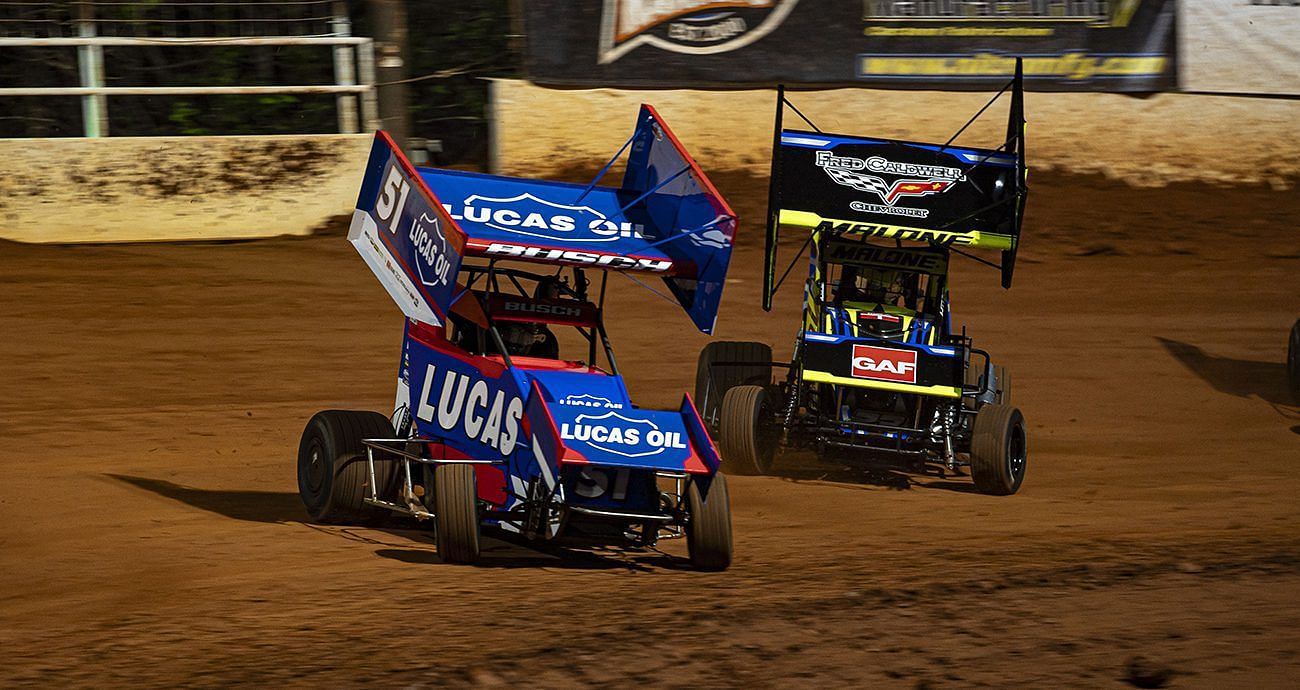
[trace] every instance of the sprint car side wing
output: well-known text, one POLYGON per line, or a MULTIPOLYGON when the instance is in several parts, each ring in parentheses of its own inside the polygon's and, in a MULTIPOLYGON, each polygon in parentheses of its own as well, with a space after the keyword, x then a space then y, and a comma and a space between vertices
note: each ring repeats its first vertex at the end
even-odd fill
POLYGON ((376 133, 349 230, 348 239, 408 318, 434 326, 442 326, 456 294, 456 278, 463 258, 466 236, 385 131, 376 133))

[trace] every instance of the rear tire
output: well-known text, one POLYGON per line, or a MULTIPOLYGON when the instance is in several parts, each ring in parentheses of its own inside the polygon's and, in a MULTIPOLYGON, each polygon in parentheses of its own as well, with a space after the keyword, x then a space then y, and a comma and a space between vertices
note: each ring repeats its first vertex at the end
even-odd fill
POLYGON ((716 423, 721 405, 727 391, 735 386, 743 384, 768 385, 771 380, 772 349, 768 344, 754 342, 717 341, 708 343, 701 351, 698 358, 694 400, 702 416, 710 423, 716 423), (753 365, 724 366, 712 367, 712 386, 708 385, 712 362, 754 362, 753 365))
POLYGON ((692 565, 700 570, 717 571, 728 569, 732 559, 733 544, 729 497, 724 474, 716 473, 713 478, 707 498, 702 495, 695 481, 690 482, 688 490, 688 501, 690 516, 687 532, 688 553, 692 565))
POLYGON ((1300 405, 1300 321, 1298 319, 1291 330, 1288 349, 1287 367, 1290 390, 1295 402, 1300 405))
POLYGON ((762 475, 770 472, 775 455, 776 443, 770 399, 764 387, 749 385, 731 387, 722 401, 718 437, 724 469, 731 474, 744 475, 762 475))
POLYGON ((440 558, 446 563, 469 564, 477 561, 480 554, 480 525, 478 513, 476 476, 473 465, 457 464, 435 465, 433 473, 433 484, 436 546, 440 558))
MULTIPOLYGON (((367 494, 369 475, 363 438, 389 438, 395 433, 388 418, 375 412, 363 411, 327 410, 315 414, 306 426, 300 441, 297 464, 299 495, 312 521, 326 523, 374 521, 387 516, 387 510, 363 503, 367 494)), ((388 487, 394 472, 394 462, 376 460, 375 471, 378 487, 388 487)))
POLYGON ((989 404, 980 408, 976 416, 972 433, 971 452, 971 472, 976 488, 982 493, 992 495, 1010 495, 1016 493, 1022 484, 1027 466, 1027 441, 1023 416, 1017 408, 1005 405, 989 404))

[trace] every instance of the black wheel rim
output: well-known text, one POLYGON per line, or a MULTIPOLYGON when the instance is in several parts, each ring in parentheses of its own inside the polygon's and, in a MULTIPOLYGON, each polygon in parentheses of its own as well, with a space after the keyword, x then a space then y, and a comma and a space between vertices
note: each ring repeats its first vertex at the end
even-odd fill
POLYGON ((313 440, 308 448, 306 461, 304 469, 304 482, 309 495, 318 496, 324 488, 327 472, 323 449, 318 440, 313 440))
POLYGON ((1022 426, 1016 424, 1012 429, 1008 439, 1007 458, 1007 466, 1012 485, 1018 484, 1025 471, 1027 452, 1025 434, 1022 426))

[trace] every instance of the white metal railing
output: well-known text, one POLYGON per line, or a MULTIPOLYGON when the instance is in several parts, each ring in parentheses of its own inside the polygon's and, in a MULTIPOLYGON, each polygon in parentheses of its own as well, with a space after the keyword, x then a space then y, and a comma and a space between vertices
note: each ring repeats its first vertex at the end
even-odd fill
POLYGON ((284 93, 337 94, 338 124, 341 133, 355 133, 359 131, 356 97, 361 99, 361 122, 369 132, 379 128, 373 39, 347 35, 347 19, 335 19, 334 27, 343 35, 315 36, 164 38, 100 37, 94 35, 93 21, 79 22, 79 37, 31 38, 0 37, 0 47, 77 47, 80 87, 0 87, 0 96, 81 96, 85 137, 108 136, 106 97, 118 95, 188 95, 284 93), (234 46, 317 45, 334 47, 334 84, 307 85, 237 86, 105 86, 102 47, 109 46, 147 46, 234 46))

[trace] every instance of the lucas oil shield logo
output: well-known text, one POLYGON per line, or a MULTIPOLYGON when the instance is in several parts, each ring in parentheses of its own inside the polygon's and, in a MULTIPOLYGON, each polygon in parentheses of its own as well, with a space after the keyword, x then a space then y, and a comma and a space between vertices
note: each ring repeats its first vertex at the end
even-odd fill
POLYGON ((917 378, 916 373, 917 355, 915 351, 854 344, 852 352, 851 373, 853 377, 912 384, 916 383, 917 378))
POLYGON ((682 432, 661 430, 658 425, 649 420, 628 418, 612 410, 601 415, 579 414, 572 423, 565 422, 560 426, 561 439, 582 442, 594 449, 629 458, 637 458, 657 455, 669 450, 683 450, 688 448, 682 432))
POLYGON ((541 198, 526 192, 512 197, 494 198, 476 194, 468 196, 459 207, 444 202, 443 207, 454 220, 481 224, 505 232, 563 242, 611 242, 621 238, 642 237, 643 225, 611 220, 602 212, 589 206, 568 205, 541 198))
POLYGON ((672 52, 688 54, 712 54, 732 51, 755 42, 781 25, 799 0, 605 0, 602 17, 599 63, 604 64, 612 63, 639 46, 648 45, 672 52))
POLYGON ((879 156, 873 156, 864 160, 849 156, 837 156, 832 151, 821 150, 816 153, 816 162, 836 184, 875 194, 884 204, 876 204, 856 201, 849 204, 854 211, 924 218, 928 216, 930 210, 895 206, 900 198, 928 196, 945 192, 958 182, 965 179, 963 170, 953 167, 895 162, 879 156), (888 183, 882 176, 867 174, 863 170, 881 175, 901 175, 888 183))

